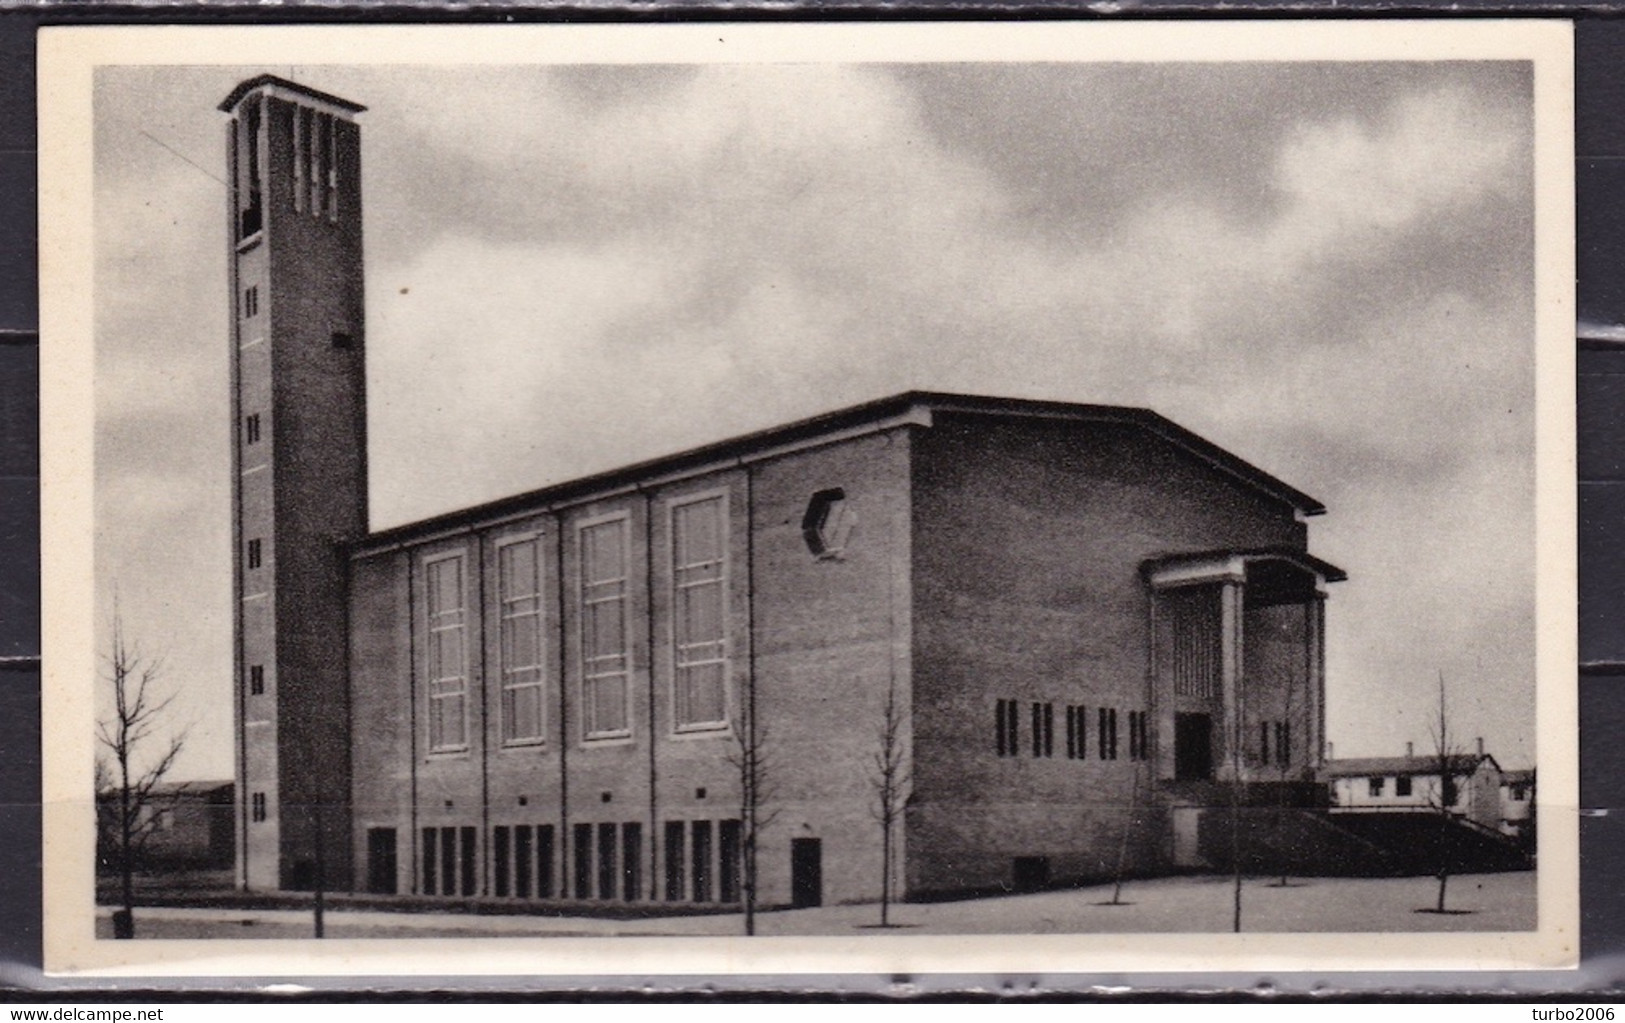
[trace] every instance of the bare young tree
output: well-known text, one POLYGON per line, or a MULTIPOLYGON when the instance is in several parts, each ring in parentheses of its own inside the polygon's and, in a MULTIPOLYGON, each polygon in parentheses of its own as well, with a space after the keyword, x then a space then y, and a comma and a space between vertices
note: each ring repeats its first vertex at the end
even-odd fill
POLYGON ((1130 799, 1127 813, 1120 829, 1112 898, 1104 904, 1113 906, 1130 905, 1122 901, 1121 897, 1127 863, 1127 857, 1130 833, 1135 830, 1138 810, 1141 767, 1141 763, 1135 762, 1132 766, 1130 799))
POLYGON ((1456 748, 1449 729, 1446 700, 1446 686, 1442 670, 1439 675, 1437 717, 1430 730, 1434 743, 1434 757, 1439 783, 1428 801, 1439 816, 1440 829, 1438 853, 1439 857, 1437 899, 1434 911, 1441 914, 1446 913, 1446 895, 1451 863, 1451 835, 1455 826, 1453 810, 1459 790, 1457 779, 1463 756, 1456 748))
POLYGON ((768 730, 756 722, 754 714, 747 710, 744 721, 736 721, 732 730, 736 747, 726 759, 738 772, 741 822, 742 888, 746 935, 754 935, 758 893, 758 852, 761 833, 778 817, 778 809, 768 809, 776 799, 768 730))
POLYGON ((888 685, 870 781, 875 795, 875 803, 871 811, 882 832, 882 873, 880 926, 889 927, 889 908, 892 900, 893 856, 895 826, 903 814, 910 789, 911 775, 903 733, 905 716, 896 698, 896 690, 895 683, 888 685))
POLYGON ((159 697, 158 683, 164 669, 161 658, 148 655, 125 637, 121 618, 115 610, 111 650, 106 659, 106 679, 111 689, 113 716, 97 721, 97 740, 111 759, 111 832, 120 879, 121 910, 115 913, 115 938, 134 938, 134 871, 147 840, 159 826, 163 800, 158 789, 185 746, 185 729, 162 740, 158 734, 175 694, 159 697))
POLYGON ((1243 773, 1243 759, 1241 754, 1242 734, 1242 718, 1238 707, 1236 723, 1229 732, 1230 738, 1231 781, 1228 787, 1230 800, 1229 825, 1230 856, 1232 868, 1232 933, 1240 933, 1242 922, 1243 878, 1240 835, 1241 831, 1243 773))
MULTIPOLYGON (((1265 756, 1269 755, 1268 747, 1273 738, 1275 747, 1274 761, 1280 784, 1277 796, 1273 826, 1274 834, 1280 836, 1289 812, 1289 796, 1293 770, 1291 751, 1291 735, 1294 723, 1294 695, 1296 687, 1288 677, 1284 692, 1281 722, 1274 723, 1275 735, 1261 734, 1261 740, 1265 747, 1265 756)), ((1281 862, 1281 873, 1272 886, 1284 888, 1291 886, 1287 870, 1287 862, 1284 856, 1281 862)))

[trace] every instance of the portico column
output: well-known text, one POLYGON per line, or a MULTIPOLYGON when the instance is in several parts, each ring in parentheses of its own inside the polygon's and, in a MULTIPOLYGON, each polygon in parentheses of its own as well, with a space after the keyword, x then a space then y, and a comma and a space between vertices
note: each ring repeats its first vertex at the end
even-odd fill
POLYGON ((1318 769, 1325 755, 1326 721, 1324 635, 1325 623, 1325 594, 1317 586, 1317 594, 1305 605, 1307 662, 1306 687, 1312 702, 1312 715, 1309 720, 1309 726, 1312 730, 1308 761, 1310 766, 1318 769))
POLYGON ((1220 679, 1224 716, 1222 735, 1222 760, 1216 773, 1221 779, 1238 780, 1242 773, 1240 732, 1242 708, 1243 644, 1243 584, 1233 580, 1226 580, 1221 585, 1220 679))

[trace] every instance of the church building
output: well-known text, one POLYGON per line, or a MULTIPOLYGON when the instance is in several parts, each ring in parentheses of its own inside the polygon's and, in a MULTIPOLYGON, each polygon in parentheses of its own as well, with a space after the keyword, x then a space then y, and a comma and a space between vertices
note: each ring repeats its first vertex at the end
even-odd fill
POLYGON ((757 902, 770 906, 877 900, 888 869, 893 894, 909 898, 1032 887, 1201 865, 1201 816, 1249 791, 1315 790, 1324 737, 1324 598, 1343 572, 1309 553, 1306 519, 1325 511, 1316 500, 1150 410, 915 391, 378 532, 368 531, 359 105, 270 75, 243 82, 226 100, 231 174, 238 884, 251 890, 311 889, 519 902, 737 904, 754 877, 757 902), (889 744, 903 766, 897 825, 882 836, 878 774, 889 744))

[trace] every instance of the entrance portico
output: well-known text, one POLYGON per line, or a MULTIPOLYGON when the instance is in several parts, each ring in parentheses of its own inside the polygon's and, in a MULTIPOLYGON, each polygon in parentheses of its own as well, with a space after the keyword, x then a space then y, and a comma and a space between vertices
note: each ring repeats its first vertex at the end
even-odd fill
POLYGON ((1343 570, 1299 550, 1217 550, 1150 559, 1141 566, 1150 589, 1151 636, 1150 695, 1157 734, 1169 740, 1156 743, 1157 778, 1165 782, 1287 782, 1313 776, 1324 740, 1324 599, 1327 585, 1347 578, 1343 570))

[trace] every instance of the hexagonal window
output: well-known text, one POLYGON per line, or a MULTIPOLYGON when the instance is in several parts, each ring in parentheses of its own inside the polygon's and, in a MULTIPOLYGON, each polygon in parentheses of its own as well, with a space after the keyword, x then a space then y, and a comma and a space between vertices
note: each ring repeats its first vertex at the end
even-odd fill
POLYGON ((816 492, 810 499, 802 523, 802 532, 809 551, 819 559, 840 559, 856 521, 856 517, 842 488, 830 488, 816 492))

